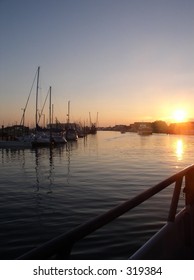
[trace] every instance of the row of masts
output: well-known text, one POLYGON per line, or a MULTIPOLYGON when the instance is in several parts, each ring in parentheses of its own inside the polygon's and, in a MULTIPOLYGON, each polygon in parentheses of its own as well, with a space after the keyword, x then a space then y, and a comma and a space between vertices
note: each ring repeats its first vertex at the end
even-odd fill
MULTIPOLYGON (((25 127, 25 115, 26 111, 29 101, 31 95, 32 89, 36 79, 36 93, 35 112, 35 130, 37 131, 40 126, 39 125, 40 120, 42 116, 46 117, 45 116, 43 113, 44 107, 49 93, 49 120, 48 120, 50 128, 53 124, 53 118, 54 106, 52 103, 51 98, 52 92, 51 94, 52 89, 50 85, 49 90, 49 91, 47 95, 42 109, 40 113, 39 112, 38 108, 39 100, 39 90, 40 70, 40 66, 39 66, 36 72, 33 82, 27 101, 23 110, 23 112, 20 124, 21 126, 25 127)), ((98 120, 98 114, 97 112, 96 122, 92 122, 91 115, 90 111, 89 114, 89 125, 91 129, 91 133, 95 133, 97 128, 98 120)), ((71 124, 70 123, 70 101, 68 101, 68 106, 67 121, 67 125, 71 124)), ((44 127, 45 125, 45 119, 44 120, 44 127)))

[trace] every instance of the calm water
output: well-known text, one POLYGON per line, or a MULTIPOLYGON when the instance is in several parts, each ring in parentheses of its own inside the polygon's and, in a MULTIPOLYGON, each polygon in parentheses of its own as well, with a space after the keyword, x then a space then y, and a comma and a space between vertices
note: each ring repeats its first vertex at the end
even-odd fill
MULTIPOLYGON (((0 259, 13 259, 36 246, 87 221, 135 195, 193 163, 194 155, 194 136, 161 135, 141 136, 131 133, 121 134, 117 132, 98 132, 97 135, 90 135, 85 139, 79 139, 77 143, 69 143, 65 146, 56 148, 52 150, 45 148, 35 150, 31 149, 19 150, 0 150, 0 259)), ((75 246, 72 255, 72 259, 126 259, 163 225, 167 217, 170 200, 171 187, 110 224, 99 230, 75 246)))

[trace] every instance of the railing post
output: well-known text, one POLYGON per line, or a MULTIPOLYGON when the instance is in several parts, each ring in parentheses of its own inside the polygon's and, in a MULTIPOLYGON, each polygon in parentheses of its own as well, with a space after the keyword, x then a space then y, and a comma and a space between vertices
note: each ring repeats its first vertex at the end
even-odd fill
POLYGON ((194 203, 194 168, 192 168, 188 170, 185 176, 185 201, 186 205, 190 205, 194 203))
POLYGON ((170 222, 174 222, 177 209, 179 199, 182 183, 183 177, 179 177, 181 178, 178 178, 175 184, 174 190, 171 203, 168 217, 168 221, 170 222))

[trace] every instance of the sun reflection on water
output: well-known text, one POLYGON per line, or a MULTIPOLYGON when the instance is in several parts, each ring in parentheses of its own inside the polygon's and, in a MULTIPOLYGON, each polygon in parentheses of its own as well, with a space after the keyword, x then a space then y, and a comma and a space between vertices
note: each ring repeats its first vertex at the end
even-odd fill
POLYGON ((180 139, 176 141, 176 152, 177 158, 178 160, 182 160, 183 158, 183 141, 184 140, 180 139))

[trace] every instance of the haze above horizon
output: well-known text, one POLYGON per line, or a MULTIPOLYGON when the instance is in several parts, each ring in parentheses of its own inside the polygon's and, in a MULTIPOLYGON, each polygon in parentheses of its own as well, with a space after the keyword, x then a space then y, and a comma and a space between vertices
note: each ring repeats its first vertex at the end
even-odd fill
MULTIPOLYGON (((0 0, 0 35, 1 39, 0 58, 0 93, 1 97, 0 114, 1 125, 19 124, 37 68, 40 66, 39 109, 43 106, 46 95, 50 85, 52 89, 52 102, 54 106, 54 117, 65 123, 67 116, 67 106, 69 99, 71 103, 71 121, 88 122, 90 112, 94 122, 98 111, 100 126, 105 126, 119 124, 128 124, 138 121, 148 121, 163 120, 169 122, 173 121, 174 112, 184 110, 188 119, 194 119, 193 107, 194 99, 194 1, 190 0, 154 0, 97 0, 60 0, 56 1, 48 0, 36 0, 32 1, 18 0, 0 0)), ((35 121, 35 91, 32 92, 26 114, 26 125, 32 125, 35 121)), ((47 105, 44 114, 47 118, 48 110, 47 105)))

